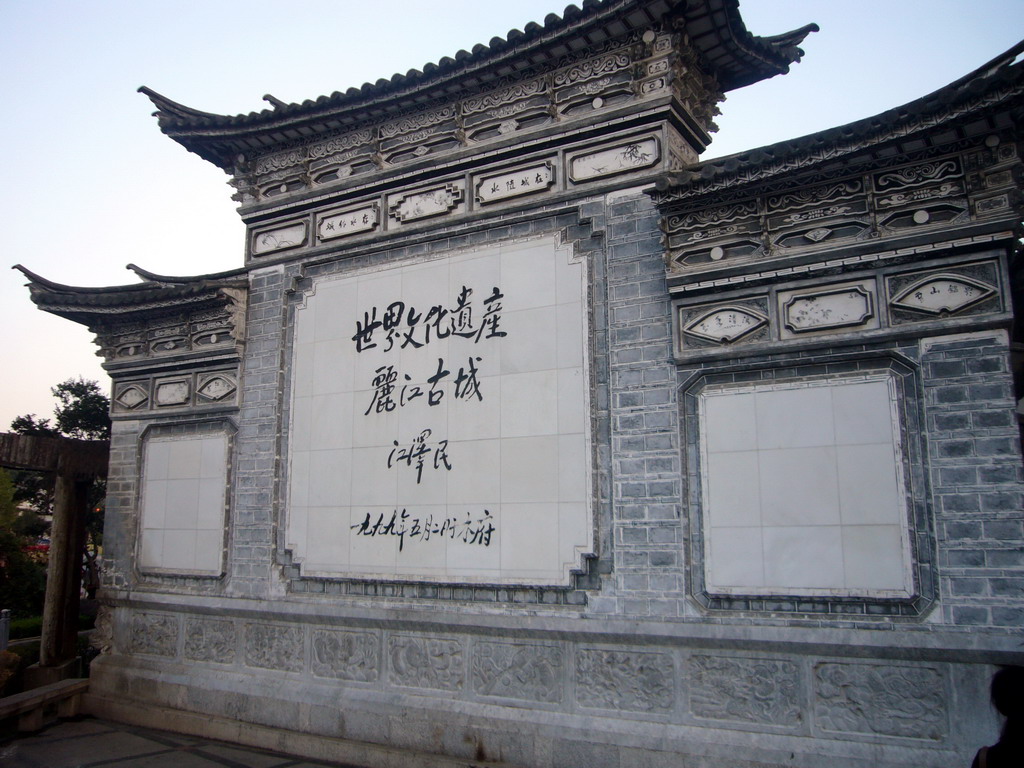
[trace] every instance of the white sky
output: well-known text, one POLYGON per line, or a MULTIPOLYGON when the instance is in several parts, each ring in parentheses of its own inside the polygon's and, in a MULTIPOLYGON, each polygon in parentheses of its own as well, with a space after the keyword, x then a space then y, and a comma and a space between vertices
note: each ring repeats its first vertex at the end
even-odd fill
MULTIPOLYGON (((243 265, 244 231, 223 172, 161 135, 148 100, 135 89, 144 84, 176 101, 209 112, 233 114, 263 109, 265 92, 289 102, 314 98, 423 65, 562 11, 561 0, 374 0, 290 0, 0 0, 0 141, 9 153, 0 176, 0 213, 6 266, 20 263, 50 280, 73 285, 114 285, 136 281, 123 267, 130 261, 159 274, 184 275, 221 271, 243 265)), ((816 21, 822 28, 803 44, 807 57, 788 74, 729 94, 718 122, 721 130, 706 157, 732 153, 849 122, 913 100, 958 78, 1012 46, 1024 33, 1024 1, 1006 0, 741 0, 742 15, 753 34, 772 35, 816 21)), ((20 273, 0 269, 0 323, 6 372, 0 379, 0 432, 18 414, 52 415, 51 385, 80 374, 109 386, 87 329, 34 309, 20 273)))

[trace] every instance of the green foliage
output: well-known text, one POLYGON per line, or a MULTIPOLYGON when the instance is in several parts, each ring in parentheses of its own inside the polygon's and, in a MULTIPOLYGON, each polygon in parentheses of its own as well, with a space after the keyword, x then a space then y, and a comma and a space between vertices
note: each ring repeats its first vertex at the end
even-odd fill
MULTIPOLYGON (((102 440, 110 438, 109 400, 97 382, 80 378, 60 382, 50 390, 58 403, 54 411, 54 421, 31 414, 16 417, 11 423, 10 430, 18 434, 51 437, 66 437, 85 440, 102 440)), ((32 512, 22 514, 18 532, 34 540, 46 534, 48 526, 40 517, 52 514, 54 477, 45 473, 20 471, 14 474, 16 502, 28 507, 32 512)), ((94 546, 98 546, 102 536, 102 514, 105 496, 105 481, 97 481, 90 490, 86 526, 89 539, 94 546)))
POLYGON ((51 389, 52 394, 57 398, 60 404, 55 410, 56 426, 60 434, 73 438, 87 440, 109 440, 111 423, 109 415, 110 400, 102 391, 96 381, 80 379, 68 379, 51 389))
POLYGON ((11 609, 12 617, 28 617, 41 614, 45 592, 46 574, 46 566, 34 560, 21 549, 25 540, 8 530, 0 530, 0 606, 11 609))

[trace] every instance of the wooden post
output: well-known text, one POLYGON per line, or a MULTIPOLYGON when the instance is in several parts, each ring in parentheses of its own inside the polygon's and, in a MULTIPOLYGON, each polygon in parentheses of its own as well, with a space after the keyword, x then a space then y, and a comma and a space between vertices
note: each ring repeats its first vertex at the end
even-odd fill
POLYGON ((81 555, 84 543, 84 521, 88 484, 59 468, 55 485, 53 518, 51 526, 50 545, 39 664, 43 667, 54 667, 66 663, 75 657, 81 577, 81 555))

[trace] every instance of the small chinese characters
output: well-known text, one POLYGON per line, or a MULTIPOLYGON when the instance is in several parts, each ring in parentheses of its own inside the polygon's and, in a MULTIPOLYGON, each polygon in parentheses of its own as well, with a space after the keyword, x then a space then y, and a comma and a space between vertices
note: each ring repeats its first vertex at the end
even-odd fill
POLYGON ((403 552, 406 541, 415 542, 426 542, 432 539, 458 541, 471 545, 490 547, 495 532, 494 519, 489 510, 484 509, 482 515, 474 517, 467 511, 465 518, 460 520, 458 516, 439 518, 429 515, 423 518, 415 517, 404 508, 400 510, 393 510, 390 516, 386 518, 384 513, 379 513, 376 520, 372 519, 371 513, 367 512, 363 520, 359 523, 349 526, 357 535, 374 538, 379 537, 393 537, 398 539, 398 551, 403 552))

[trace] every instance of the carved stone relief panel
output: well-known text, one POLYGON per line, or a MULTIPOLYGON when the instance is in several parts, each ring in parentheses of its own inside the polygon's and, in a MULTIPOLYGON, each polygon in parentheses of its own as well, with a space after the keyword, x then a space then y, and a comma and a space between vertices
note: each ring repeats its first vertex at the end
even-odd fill
POLYGON ((376 633, 332 630, 314 630, 312 634, 312 647, 311 670, 313 675, 319 677, 362 682, 375 682, 380 676, 380 638, 376 633))
POLYGON ((768 297, 754 297, 726 304, 721 304, 680 307, 678 317, 680 333, 680 344, 682 348, 696 348, 717 347, 763 340, 769 337, 768 297))
POLYGON ((779 292, 778 297, 781 324, 780 335, 783 339, 829 332, 849 332, 855 329, 866 330, 880 327, 875 302, 875 285, 873 280, 863 280, 859 282, 779 292))
POLYGON ((457 109, 454 105, 417 113, 383 125, 379 129, 381 158, 387 163, 393 165, 410 161, 429 154, 441 152, 461 146, 461 142, 457 120, 457 109))
POLYGON ((462 102, 463 126, 469 141, 482 141, 514 133, 520 130, 545 124, 552 120, 547 79, 541 78, 519 83, 466 99, 462 102))
POLYGON ((158 407, 175 406, 188 404, 191 396, 191 387, 189 378, 175 378, 155 381, 155 402, 158 407))
POLYGON ((660 141, 655 137, 643 137, 624 143, 571 155, 569 159, 569 178, 574 184, 612 176, 651 167, 659 163, 662 158, 660 141))
POLYGON ((137 410, 149 400, 149 381, 142 381, 116 385, 113 400, 113 408, 114 412, 137 410))
POLYGON ((237 381, 234 373, 222 372, 215 373, 202 373, 197 375, 196 395, 198 404, 233 401, 232 395, 237 392, 237 381))
POLYGON ((131 653, 135 653, 169 657, 176 656, 180 624, 178 616, 168 614, 150 613, 134 613, 131 618, 129 648, 131 653))
POLYGON ((475 177, 474 182, 475 198, 478 203, 484 205, 539 192, 544 192, 552 188, 555 182, 554 168, 550 160, 536 164, 498 173, 485 174, 475 177))
POLYGON ((676 678, 673 659, 670 654, 581 648, 577 651, 575 662, 576 699, 581 706, 651 713, 666 713, 673 710, 675 702, 674 682, 676 678))
POLYGON ((690 684, 690 707, 693 715, 699 718, 777 726, 794 727, 801 723, 800 670, 796 664, 783 660, 735 658, 694 654, 687 662, 690 684))
POLYGON ((693 267, 708 266, 725 261, 759 257, 765 253, 761 240, 761 219, 757 200, 721 206, 717 206, 667 217, 661 221, 670 255, 670 271, 693 267))
POLYGON ((561 647, 535 644, 488 642, 480 641, 475 644, 473 652, 473 690, 481 695, 551 703, 560 702, 562 698, 563 654, 561 647))
POLYGON ((994 262, 983 262, 977 264, 947 268, 940 271, 907 273, 894 275, 887 278, 887 290, 889 297, 891 321, 894 325, 929 320, 942 317, 976 315, 1003 311, 998 265, 994 262))
POLYGON ((890 666, 848 663, 821 663, 816 666, 814 673, 814 713, 818 727, 827 732, 851 734, 877 735, 940 741, 947 736, 949 728, 947 712, 948 694, 945 674, 939 668, 922 666, 890 666))
POLYGON ((321 214, 317 217, 317 238, 319 242, 323 242, 339 238, 368 233, 376 231, 380 224, 380 218, 379 205, 375 202, 369 202, 353 208, 338 212, 329 212, 321 214))
POLYGON ((289 627, 251 622, 245 624, 244 660, 247 666, 287 672, 301 672, 304 665, 304 652, 303 631, 301 627, 289 627))
POLYGON ((223 664, 232 664, 236 660, 237 632, 234 622, 228 620, 206 619, 187 619, 185 625, 184 657, 190 660, 211 662, 223 664))
POLYGON ((465 190, 461 182, 455 181, 421 191, 393 195, 388 198, 388 215, 399 224, 404 224, 447 214, 453 211, 460 210, 464 202, 465 190))
POLYGON ((257 231, 252 234, 251 251, 253 256, 261 256, 280 251, 303 246, 307 244, 308 238, 307 226, 305 222, 295 222, 268 229, 257 231))
POLYGON ((465 649, 462 641, 456 638, 437 636, 430 637, 395 634, 387 638, 389 669, 388 681, 393 685, 449 691, 458 691, 463 689, 465 682, 465 649))
POLYGON ((881 171, 873 175, 872 182, 875 192, 881 194, 886 194, 898 190, 921 187, 951 180, 957 180, 962 179, 963 175, 960 159, 956 156, 896 169, 881 171))
POLYGON ((634 97, 632 83, 633 75, 629 68, 631 60, 628 50, 623 49, 575 65, 556 73, 553 78, 555 107, 559 115, 567 116, 591 111, 627 101, 634 97))

